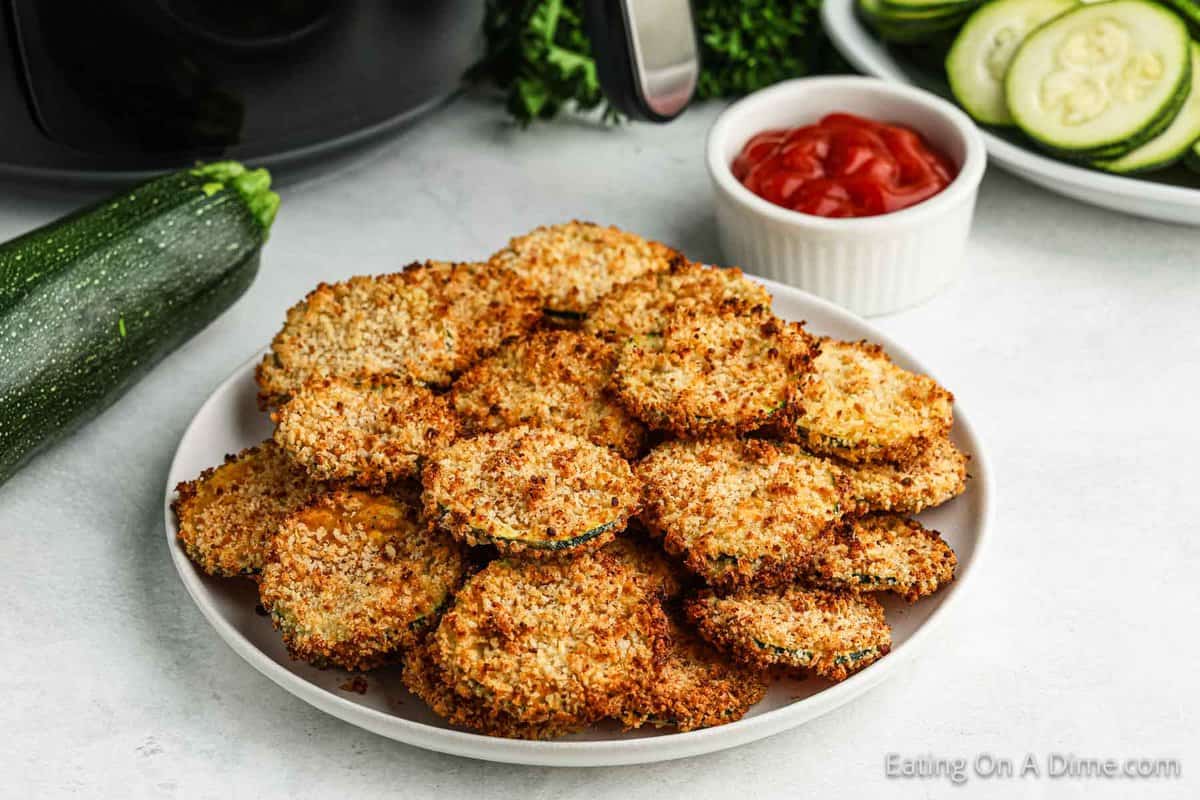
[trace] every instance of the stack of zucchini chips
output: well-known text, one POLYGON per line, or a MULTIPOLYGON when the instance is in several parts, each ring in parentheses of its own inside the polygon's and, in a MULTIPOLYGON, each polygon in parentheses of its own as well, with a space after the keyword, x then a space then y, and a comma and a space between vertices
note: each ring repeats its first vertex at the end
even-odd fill
POLYGON ((946 76, 955 99, 980 124, 1013 130, 1051 155, 1120 175, 1158 171, 1182 160, 1200 172, 1200 45, 1192 39, 1200 33, 1200 0, 857 0, 857 10, 883 40, 906 49, 921 63, 944 59, 946 76))
POLYGON ((908 517, 964 491, 967 457, 950 442, 952 396, 929 378, 904 371, 874 345, 823 339, 771 314, 769 293, 736 270, 695 265, 670 248, 612 228, 576 222, 536 229, 481 264, 422 263, 392 274, 321 285, 291 309, 257 372, 261 404, 277 425, 273 438, 178 486, 179 539, 192 560, 212 576, 250 576, 293 658, 355 672, 400 662, 405 685, 452 724, 499 736, 548 739, 606 720, 687 730, 735 721, 763 697, 773 676, 790 674, 839 681, 888 653, 891 632, 875 592, 893 592, 913 602, 952 581, 957 559, 944 540, 908 517))

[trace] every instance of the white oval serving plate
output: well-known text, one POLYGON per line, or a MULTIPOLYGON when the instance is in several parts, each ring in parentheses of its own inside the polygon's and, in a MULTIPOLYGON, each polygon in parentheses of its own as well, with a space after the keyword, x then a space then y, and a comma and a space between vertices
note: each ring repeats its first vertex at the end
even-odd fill
MULTIPOLYGON (((991 162, 1049 190, 1091 204, 1129 214, 1175 223, 1200 225, 1200 179, 1179 166, 1147 177, 1125 177, 1101 172, 1054 159, 981 125, 981 131, 991 162)), ((821 11, 824 27, 836 47, 851 65, 868 75, 923 88, 947 98, 952 97, 944 77, 912 63, 877 39, 855 12, 855 0, 824 0, 821 11)))
MULTIPOLYGON (((268 618, 256 613, 257 596, 253 582, 240 579, 212 579, 195 568, 178 544, 176 523, 170 506, 177 483, 192 478, 224 457, 268 438, 272 429, 268 417, 257 409, 254 368, 262 353, 240 366, 202 405, 182 437, 170 469, 164 499, 165 529, 172 560, 189 594, 220 637, 252 666, 290 693, 337 718, 387 737, 431 750, 493 761, 554 766, 602 766, 651 762, 691 756, 741 745, 806 722, 861 695, 915 656, 942 617, 972 583, 990 520, 991 475, 984 450, 964 411, 956 405, 955 442, 972 456, 967 493, 919 517, 926 525, 940 530, 959 556, 957 580, 940 593, 911 606, 889 597, 883 600, 893 631, 893 652, 839 685, 814 679, 775 683, 767 697, 737 723, 688 733, 648 730, 623 732, 615 723, 560 740, 544 742, 494 738, 450 728, 403 688, 397 666, 366 674, 367 691, 360 693, 345 688, 350 674, 335 669, 320 670, 289 659, 268 618)), ((784 285, 762 281, 775 297, 775 310, 782 318, 807 321, 811 331, 853 340, 863 338, 882 343, 899 365, 925 373, 930 371, 879 331, 833 304, 784 285)))

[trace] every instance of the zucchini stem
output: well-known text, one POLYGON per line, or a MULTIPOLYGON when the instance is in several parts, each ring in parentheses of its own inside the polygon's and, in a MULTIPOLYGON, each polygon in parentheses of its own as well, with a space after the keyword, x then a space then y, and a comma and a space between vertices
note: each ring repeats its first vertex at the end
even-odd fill
POLYGON ((210 195, 223 188, 229 188, 238 193, 262 228, 266 239, 277 212, 280 202, 279 195, 270 190, 271 176, 266 169, 247 170, 241 163, 234 161, 221 161, 196 166, 191 172, 193 176, 210 179, 204 186, 204 191, 210 195))

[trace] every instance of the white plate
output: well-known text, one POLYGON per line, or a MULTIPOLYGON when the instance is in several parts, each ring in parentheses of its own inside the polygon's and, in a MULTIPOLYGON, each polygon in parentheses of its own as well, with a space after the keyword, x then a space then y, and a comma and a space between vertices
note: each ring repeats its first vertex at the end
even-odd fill
MULTIPOLYGON (((1147 177, 1123 177, 1072 165, 1044 155, 994 129, 980 126, 991 162, 1047 189, 1087 203, 1130 214, 1176 223, 1200 225, 1200 178, 1180 166, 1147 177)), ((952 99, 943 74, 921 67, 877 39, 855 12, 855 0, 823 0, 821 14, 825 30, 843 56, 857 69, 867 74, 901 83, 915 85, 952 99)))
MULTIPOLYGON (((942 531, 959 556, 958 580, 939 594, 911 606, 891 598, 883 600, 893 629, 893 650, 889 655, 838 685, 815 680, 779 683, 741 722, 684 734, 644 730, 625 733, 613 724, 558 741, 540 742, 493 738, 449 728, 403 688, 397 667, 367 674, 368 689, 363 695, 342 689, 349 675, 339 670, 321 670, 290 660, 267 618, 256 614, 256 590, 249 580, 208 578, 192 565, 177 542, 175 518, 170 509, 176 483, 193 478, 204 468, 220 463, 222 457, 270 437, 270 420, 256 409, 254 367, 261 354, 240 366, 202 405, 183 436, 170 469, 164 500, 165 528, 173 563, 194 602, 222 639, 256 669, 289 692, 331 715, 386 737, 432 750, 494 761, 557 766, 596 766, 651 762, 701 754, 740 745, 804 723, 860 695, 915 656, 937 622, 972 583, 990 517, 991 476, 983 449, 964 411, 956 406, 955 442, 973 457, 967 493, 921 516, 923 523, 942 531)), ((810 330, 851 340, 865 338, 882 343, 898 363, 907 368, 928 373, 919 362, 866 323, 830 303, 787 286, 762 281, 775 296, 775 312, 787 319, 808 321, 810 330)))

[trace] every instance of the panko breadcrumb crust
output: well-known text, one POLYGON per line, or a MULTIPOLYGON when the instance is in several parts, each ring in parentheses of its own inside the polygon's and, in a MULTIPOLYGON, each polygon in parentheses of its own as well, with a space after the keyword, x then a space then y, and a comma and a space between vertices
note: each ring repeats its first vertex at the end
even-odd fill
POLYGON ((863 592, 890 591, 903 597, 910 603, 934 593, 953 580, 958 558, 938 532, 927 529, 918 522, 899 515, 886 513, 871 515, 855 520, 848 536, 838 541, 819 555, 807 580, 830 589, 863 592))
POLYGON ((690 310, 713 313, 730 300, 750 306, 771 307, 772 298, 764 287, 750 280, 736 267, 723 268, 706 266, 692 262, 680 261, 673 264, 669 271, 644 275, 618 287, 600 299, 583 324, 583 330, 616 342, 643 335, 661 334, 670 318, 679 311, 690 310))
POLYGON ((686 586, 690 583, 690 577, 679 562, 667 556, 660 545, 652 540, 639 524, 632 523, 627 531, 605 546, 603 550, 631 569, 637 578, 645 581, 648 590, 657 594, 667 601, 675 600, 682 596, 686 586))
POLYGON ((844 465, 843 469, 849 480, 859 511, 890 511, 907 514, 915 514, 946 502, 964 492, 966 487, 968 457, 957 448, 947 435, 931 442, 916 461, 904 466, 885 464, 844 465))
POLYGON ((308 382, 286 404, 272 415, 277 424, 273 439, 316 479, 342 482, 361 487, 381 489, 398 480, 417 477, 421 460, 457 438, 459 422, 446 397, 438 395, 406 376, 369 375, 360 377, 319 378, 308 382))
POLYGON ((638 456, 647 435, 646 427, 627 412, 610 391, 617 360, 616 350, 602 341, 576 331, 547 330, 505 346, 467 371, 455 382, 451 394, 454 408, 467 424, 469 433, 492 432, 522 425, 551 427, 589 439, 594 443, 610 447, 628 459, 638 456))
POLYGON ((226 456, 224 465, 206 469, 195 479, 178 484, 172 507, 178 521, 178 538, 189 558, 208 574, 219 577, 257 574, 265 563, 271 539, 280 523, 291 513, 312 501, 325 487, 313 480, 272 441, 226 456))
POLYGON ((651 681, 634 694, 621 720, 627 728, 636 728, 648 723, 658 727, 671 726, 681 732, 730 723, 742 718, 751 707, 763 699, 768 687, 765 671, 759 667, 735 662, 703 640, 690 628, 671 618, 669 622, 670 648, 651 681))
POLYGON ((256 372, 260 407, 273 413, 275 437, 176 487, 179 540, 187 555, 210 575, 255 577, 262 603, 293 658, 358 671, 400 661, 405 685, 450 724, 494 736, 551 740, 610 718, 632 729, 646 724, 685 731, 733 722, 764 697, 771 676, 787 671, 841 680, 889 652, 892 637, 876 592, 892 592, 912 602, 951 583, 958 559, 940 535, 908 517, 965 491, 969 458, 952 443, 953 396, 930 378, 898 368, 879 345, 817 337, 772 315, 769 291, 737 270, 690 263, 677 250, 623 231, 579 221, 538 228, 514 239, 485 264, 423 262, 399 272, 320 285, 293 307, 256 372))
POLYGON ((430 639, 432 658, 455 693, 495 719, 501 715, 520 724, 569 729, 627 713, 630 700, 654 676, 669 647, 667 620, 657 596, 625 565, 606 552, 598 550, 567 561, 526 561, 507 559, 493 561, 466 582, 430 639))
POLYGON ((414 645, 447 603, 467 570, 461 545, 424 523, 417 508, 392 497, 353 490, 336 490, 285 520, 273 539, 271 559, 263 571, 259 587, 260 599, 293 657, 320 666, 336 665, 352 670, 367 670, 395 660, 403 649, 414 645))
POLYGON ((629 339, 621 349, 615 379, 616 393, 630 411, 652 428, 666 430, 682 437, 733 435, 753 430, 770 422, 790 426, 801 411, 801 385, 817 346, 800 324, 783 322, 766 308, 727 303, 714 313, 687 309, 672 316, 661 334, 629 339))
POLYGON ((492 256, 489 263, 511 270, 529 281, 537 292, 546 311, 550 316, 577 320, 583 318, 600 298, 617 286, 646 274, 665 271, 675 262, 685 260, 679 252, 667 246, 612 227, 603 227, 590 222, 573 221, 568 223, 541 227, 511 240, 508 246, 492 256))
POLYGON ((438 453, 423 469, 423 501, 427 517, 457 538, 472 545, 493 544, 503 553, 543 558, 602 546, 623 530, 640 505, 640 486, 628 463, 617 454, 577 436, 546 428, 519 427, 458 441, 438 453))
POLYGON ((260 408, 279 407, 309 379, 324 376, 397 373, 432 386, 447 386, 456 375, 507 340, 519 336, 536 324, 541 316, 538 298, 528 283, 511 272, 483 264, 428 262, 411 265, 402 272, 376 276, 358 276, 336 284, 323 283, 287 312, 285 323, 256 371, 260 408))
POLYGON ((402 679, 407 689, 426 703, 433 712, 453 725, 493 736, 536 740, 553 739, 579 730, 583 723, 522 723, 502 710, 490 708, 476 698, 460 696, 446 680, 433 655, 431 643, 427 640, 405 651, 402 661, 403 667, 402 679))
POLYGON ((807 670, 833 681, 840 681, 887 654, 891 647, 890 629, 885 619, 883 608, 873 596, 833 592, 790 585, 776 590, 753 589, 722 597, 706 590, 685 602, 685 612, 704 638, 746 663, 762 667, 781 666, 796 670, 807 670))
POLYGON ((827 338, 820 340, 820 353, 812 363, 812 373, 804 384, 803 415, 793 427, 776 427, 781 437, 799 442, 812 452, 833 456, 852 463, 889 462, 899 464, 913 463, 935 440, 943 439, 953 424, 953 395, 927 376, 910 372, 895 365, 880 346, 863 341, 847 342, 827 338))
POLYGON ((652 533, 662 537, 667 552, 681 557, 686 565, 713 586, 726 590, 754 585, 778 585, 800 576, 810 568, 814 558, 834 541, 837 524, 852 504, 848 484, 841 470, 827 460, 808 454, 796 445, 758 440, 719 439, 667 442, 652 451, 636 468, 644 487, 644 507, 641 518, 652 533))

